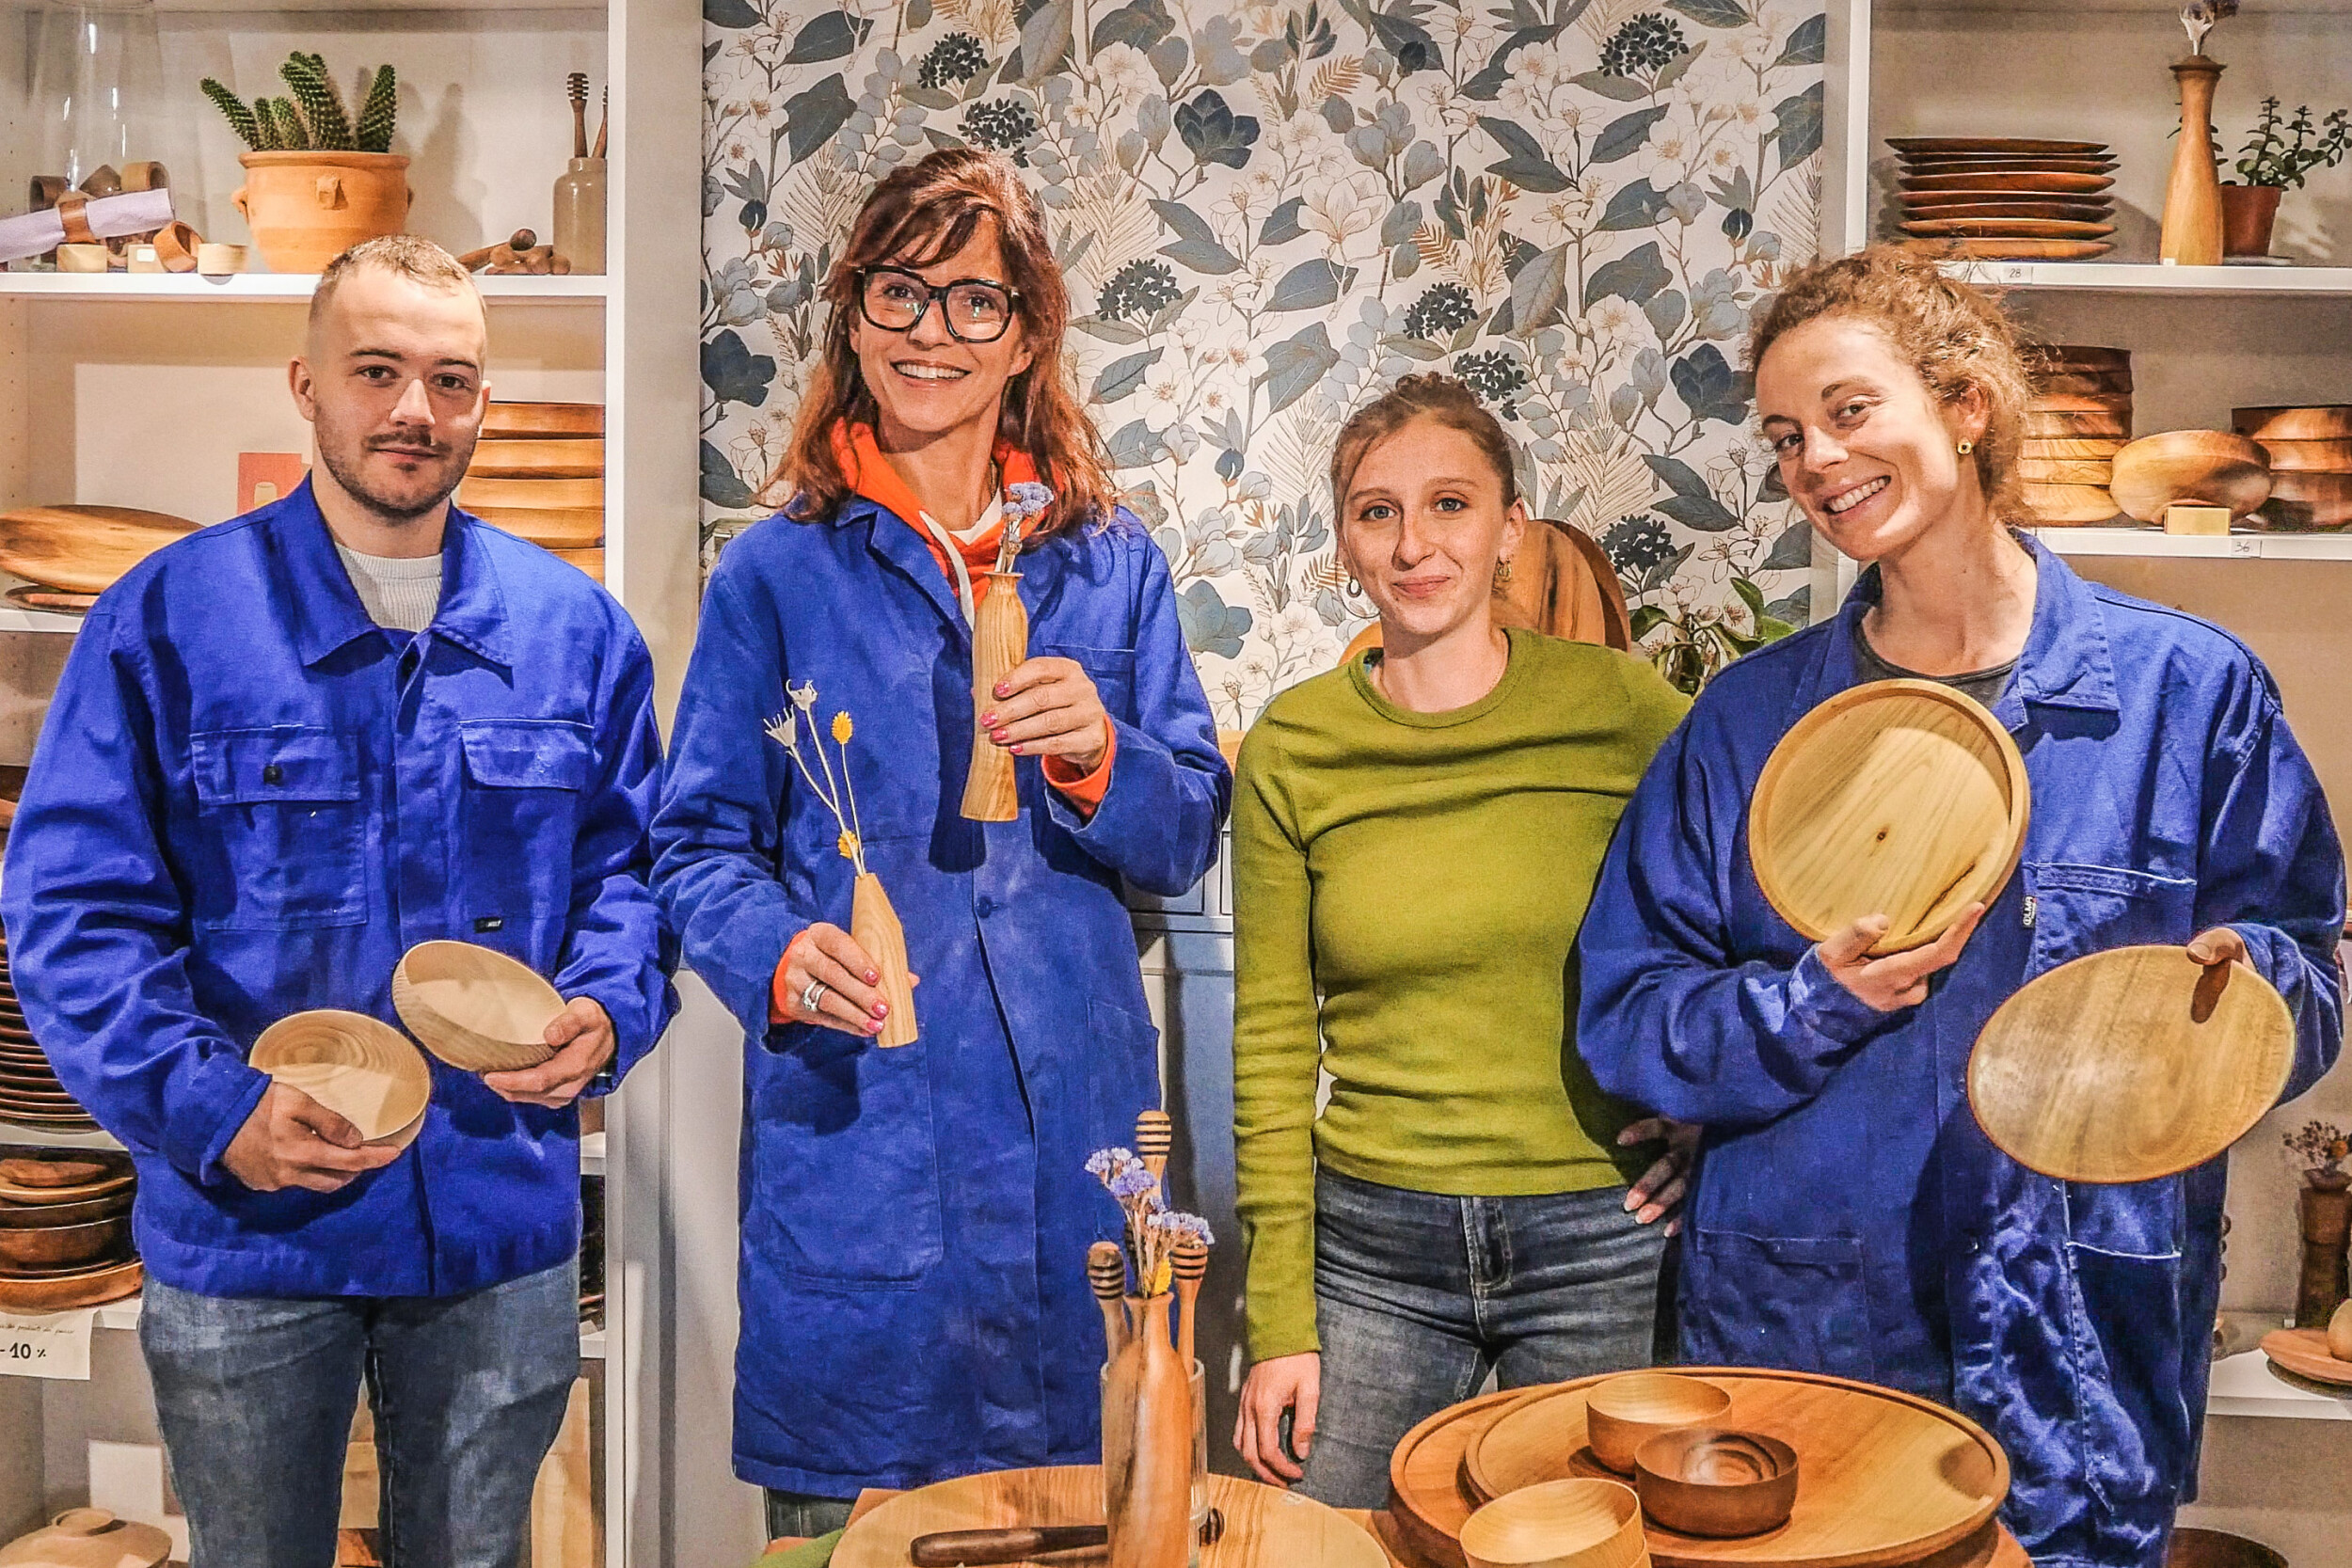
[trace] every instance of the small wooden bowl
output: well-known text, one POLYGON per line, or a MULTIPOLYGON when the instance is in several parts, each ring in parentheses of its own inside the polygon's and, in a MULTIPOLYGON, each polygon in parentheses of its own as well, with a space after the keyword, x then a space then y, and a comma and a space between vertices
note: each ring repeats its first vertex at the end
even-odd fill
POLYGON ((1695 1429, 1664 1433, 1643 1444, 1635 1456, 1635 1487, 1644 1512, 1653 1523, 1680 1533, 1709 1537, 1742 1537, 1759 1534, 1785 1525, 1794 1509, 1799 1480, 1798 1455, 1787 1443, 1768 1435, 1716 1429, 1695 1429))
POLYGON ((2121 510, 2105 485, 2026 482, 2023 484, 2024 499, 2037 519, 2047 525, 2084 526, 2106 523, 2116 517, 2121 510))
POLYGON ((2333 405, 2265 406, 2233 408, 2233 430, 2259 440, 2352 440, 2352 404, 2333 405))
POLYGON ((21 1537, 0 1549, 0 1563, 33 1568, 159 1568, 170 1557, 170 1536, 159 1528, 118 1519, 111 1513, 92 1508, 71 1509, 55 1516, 48 1527, 21 1537))
POLYGON ((431 1093, 431 1071, 422 1054, 393 1028, 372 1016, 337 1009, 318 1009, 292 1014, 273 1024, 257 1039, 247 1059, 252 1067, 294 1086, 348 1119, 370 1145, 405 1148, 420 1132, 431 1093))
POLYGON ((391 1000, 402 1021, 435 1055, 461 1070, 479 1072, 516 1070, 542 1064, 556 1053, 544 1040, 544 1030, 566 1004, 552 985, 524 964, 492 949, 459 941, 429 941, 408 949, 396 967, 391 980, 391 1000))
POLYGON ((2142 522, 2162 522, 2167 508, 2177 503, 2226 508, 2233 518, 2252 513, 2268 498, 2273 483, 2264 449, 2245 436, 2207 430, 2177 430, 2135 440, 2115 455, 2108 489, 2118 508, 2142 522))
POLYGON ((1596 1458, 1604 1465, 1622 1474, 1633 1473, 1637 1451, 1648 1439, 1677 1430, 1710 1425, 1721 1420, 1730 1408, 1730 1395, 1716 1386, 1694 1377, 1645 1370, 1613 1377, 1594 1386, 1586 1404, 1587 1436, 1596 1458))
POLYGON ((1924 945, 1939 937, 1972 902, 1992 902, 2018 864, 2029 814, 2029 788, 2022 756, 2005 728, 1982 705, 1937 681, 1898 680, 1868 683, 1836 694, 1800 720, 1777 744, 1761 773, 1751 802, 1748 846, 1752 867, 1766 899, 1801 935, 1820 942, 1874 913, 1887 915, 1890 928, 1871 951, 1883 955, 1924 945))
POLYGON ((64 1224, 37 1227, 0 1227, 0 1266, 48 1270, 92 1263, 110 1253, 126 1249, 130 1236, 130 1218, 125 1213, 83 1224, 64 1224))
POLYGON ((604 406, 596 404, 548 402, 494 402, 488 404, 479 434, 485 440, 524 437, 563 437, 601 436, 604 433, 604 406))
POLYGON ((2214 1530, 2177 1527, 2170 1537, 2166 1568, 2290 1568, 2286 1558, 2272 1548, 2240 1536, 2214 1530))
POLYGON ((2352 473, 2352 438, 2302 440, 2265 439, 2257 443, 2265 451, 2274 476, 2290 473, 2352 473))
POLYGON ((1581 1478, 1546 1482, 1515 1491, 1475 1511, 1461 1528, 1461 1548, 1469 1568, 1647 1568, 1651 1561, 1635 1493, 1619 1481, 1581 1478))

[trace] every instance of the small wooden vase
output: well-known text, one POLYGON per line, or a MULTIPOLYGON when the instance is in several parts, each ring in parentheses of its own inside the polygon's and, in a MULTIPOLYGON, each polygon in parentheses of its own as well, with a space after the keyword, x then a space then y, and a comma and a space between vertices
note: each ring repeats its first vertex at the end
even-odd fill
POLYGON ((1194 1442, 1191 1377, 1171 1345, 1169 1317, 1172 1295, 1165 1293, 1126 1302, 1137 1330, 1106 1370, 1104 1381, 1104 1480, 1110 1568, 1186 1568, 1192 1549, 1191 1472, 1194 1442))
POLYGON ((887 1048, 913 1044, 918 1037, 903 928, 878 878, 868 871, 855 878, 850 937, 874 960, 882 974, 879 988, 890 1010, 875 1043, 887 1048))
POLYGON ((960 813, 967 820, 1009 823, 1019 815, 1014 757, 993 742, 978 721, 994 705, 994 685, 1027 657, 1028 618, 1018 594, 1020 573, 992 572, 985 575, 991 588, 975 611, 973 668, 974 737, 967 780, 960 813))
POLYGON ((2164 263, 2182 265, 2220 265, 2223 254, 2220 189, 2211 146, 2211 109, 2217 81, 2224 67, 2200 53, 2175 63, 2170 69, 2179 83, 2181 127, 2167 191, 2160 237, 2160 258, 2164 263))
POLYGON ((2297 1195, 2302 1254, 2295 1323, 2297 1328, 2327 1329, 2338 1306, 2347 1298, 2347 1240, 2352 1237, 2352 1189, 2307 1186, 2297 1195))

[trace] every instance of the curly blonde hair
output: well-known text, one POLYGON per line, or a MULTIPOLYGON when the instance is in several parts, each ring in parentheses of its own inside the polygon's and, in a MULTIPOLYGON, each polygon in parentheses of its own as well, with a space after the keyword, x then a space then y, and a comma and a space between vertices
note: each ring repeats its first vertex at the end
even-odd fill
POLYGON ((1753 371, 1778 339, 1815 319, 1840 315, 1881 328, 1913 367, 1935 400, 1947 405, 1961 402, 1972 387, 1982 396, 1989 415, 1984 435, 1976 441, 1972 458, 1990 510, 1997 521, 2029 527, 2036 521, 2025 501, 2019 462, 2031 384, 2017 328, 1988 293, 1943 273, 1934 260, 1890 245, 1874 245, 1850 256, 1817 263, 1795 274, 1752 329, 1748 362, 1753 371))

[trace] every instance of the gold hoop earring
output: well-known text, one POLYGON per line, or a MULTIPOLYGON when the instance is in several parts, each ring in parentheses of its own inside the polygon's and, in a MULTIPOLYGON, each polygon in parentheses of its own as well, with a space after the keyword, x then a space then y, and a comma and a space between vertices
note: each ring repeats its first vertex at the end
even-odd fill
POLYGON ((1975 444, 1972 440, 1963 439, 1957 443, 1956 451, 1959 455, 1965 456, 1973 452, 1975 444))

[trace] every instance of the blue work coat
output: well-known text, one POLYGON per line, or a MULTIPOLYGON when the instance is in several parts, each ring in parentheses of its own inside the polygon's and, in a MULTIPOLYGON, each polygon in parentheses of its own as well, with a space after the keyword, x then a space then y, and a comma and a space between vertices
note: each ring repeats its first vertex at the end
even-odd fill
POLYGON ((9 837, 1 895, 13 980, 32 1028, 66 1087, 129 1148, 138 1170, 135 1242, 154 1277, 203 1295, 249 1297, 452 1295, 563 1263, 580 1235, 576 1110, 513 1104, 437 1059, 424 1128, 400 1158, 332 1193, 249 1190, 220 1161, 269 1082, 245 1057, 262 1030, 293 1011, 331 1006, 397 1022, 389 981, 405 948, 425 939, 456 938, 498 948, 605 1008, 617 1032, 616 1073, 645 1054, 674 1012, 645 836, 660 770, 648 652, 621 607, 577 569, 454 510, 448 515, 439 611, 421 634, 380 628, 363 609, 306 482, 284 499, 168 546, 125 575, 87 614, 51 705, 9 837))
POLYGON ((1086 817, 1020 758, 1018 819, 979 825, 958 815, 973 736, 970 638, 952 585, 913 526, 856 496, 823 521, 769 518, 730 541, 709 579, 656 829, 658 889, 693 968, 746 1029, 735 1456, 737 1474, 764 1486, 837 1497, 998 1467, 1091 1462, 1098 1449, 1102 1322, 1084 1277, 1087 1246, 1118 1232, 1118 1209, 1082 1164, 1094 1148, 1131 1143, 1136 1115, 1159 1102, 1156 1050, 1120 879, 1166 895, 1190 887, 1209 867, 1232 788, 1159 548, 1131 517, 1033 544, 1019 561, 1031 654, 1068 657, 1085 667, 1116 727, 1116 757, 1100 808, 1086 817), (905 927, 920 1038, 898 1049, 807 1024, 770 1025, 771 983, 789 940, 815 921, 849 927, 854 869, 835 851, 836 823, 762 724, 787 708, 786 682, 818 688, 802 745, 848 709, 856 732, 847 753, 866 856, 905 927))
POLYGON ((2035 1174, 1997 1152, 1973 1120, 1964 1090, 1965 1064, 1984 1022, 2023 983, 2074 958, 2131 943, 2179 943, 2224 923, 2243 934, 2254 967, 2285 996, 2297 1026, 2290 1096, 2312 1085, 2339 1051, 2344 860, 2327 807, 2266 673, 2244 644, 2197 618, 2087 583, 2036 542, 2039 572, 2031 630, 2010 687, 1993 710, 2025 755, 2032 803, 2022 864, 1923 1005, 1881 1016, 1851 996, 1762 897, 1747 857, 1748 801, 1769 752, 1802 715, 1856 681, 1851 639, 1880 583, 1868 568, 1838 616, 1728 666, 1660 753, 1624 818, 1583 928, 1580 1047, 1602 1085, 1661 1114, 1708 1126, 1684 1237, 1679 1313, 1684 1360, 1811 1370, 1900 1387, 1959 1408, 1991 1429, 2014 1466, 2005 1519, 2042 1568, 2160 1568, 2175 1504, 2192 1495, 2217 1301, 2225 1162, 2135 1185, 2077 1185, 2035 1174))

